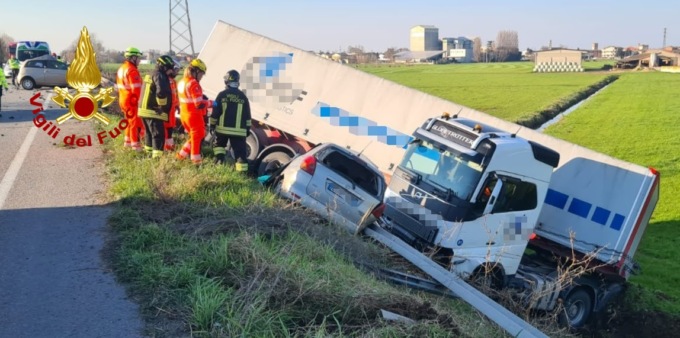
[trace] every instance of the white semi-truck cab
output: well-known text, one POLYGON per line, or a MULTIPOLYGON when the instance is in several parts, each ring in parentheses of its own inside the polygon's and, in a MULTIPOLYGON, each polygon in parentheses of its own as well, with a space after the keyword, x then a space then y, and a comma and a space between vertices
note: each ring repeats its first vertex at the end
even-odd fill
POLYGON ((450 118, 445 116, 428 121, 415 131, 403 159, 394 172, 386 194, 386 215, 393 232, 412 245, 423 247, 435 247, 451 256, 452 269, 462 275, 471 275, 479 268, 490 262, 501 268, 504 276, 514 275, 541 211, 553 170, 559 163, 559 154, 553 150, 503 131, 467 119, 450 118))
MULTIPOLYGON (((410 245, 429 252, 433 258, 462 277, 482 277, 497 288, 510 287, 522 296, 533 309, 553 311, 562 299, 564 321, 574 327, 581 327, 591 320, 593 313, 602 313, 609 301, 624 290, 624 283, 635 267, 632 258, 658 199, 658 173, 652 169, 647 171, 597 155, 590 158, 573 157, 573 152, 564 151, 569 155, 567 163, 560 163, 560 153, 538 143, 478 122, 446 115, 429 119, 413 133, 402 160, 395 169, 385 195, 386 206, 382 225, 410 245), (560 277, 561 264, 591 256, 585 271, 566 281, 560 277)), ((574 146, 569 145, 563 149, 571 150, 574 146)), ((586 154, 586 150, 578 149, 579 153, 586 154)))

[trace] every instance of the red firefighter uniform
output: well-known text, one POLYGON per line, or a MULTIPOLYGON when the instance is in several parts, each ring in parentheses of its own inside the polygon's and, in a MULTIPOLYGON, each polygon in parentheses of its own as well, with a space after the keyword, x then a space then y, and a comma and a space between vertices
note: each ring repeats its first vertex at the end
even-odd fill
POLYGON ((165 124, 166 131, 165 150, 170 151, 174 150, 174 141, 172 137, 172 133, 176 126, 176 120, 175 113, 179 106, 179 101, 177 88, 177 84, 174 78, 170 77, 171 99, 172 100, 170 113, 169 116, 169 120, 165 124))
POLYGON ((181 150, 176 156, 180 159, 185 159, 190 155, 191 160, 196 164, 202 163, 201 148, 201 144, 205 134, 205 117, 209 101, 204 98, 199 81, 205 73, 206 67, 204 63, 199 59, 194 59, 186 70, 183 77, 179 82, 177 86, 179 102, 181 122, 187 133, 189 138, 181 150))
POLYGON ((141 92, 142 81, 137 67, 133 62, 126 60, 117 71, 117 83, 119 94, 119 105, 127 120, 128 125, 125 131, 125 137, 124 146, 132 147, 133 149, 141 151, 140 138, 140 133, 144 127, 141 119, 138 115, 138 103, 141 92))

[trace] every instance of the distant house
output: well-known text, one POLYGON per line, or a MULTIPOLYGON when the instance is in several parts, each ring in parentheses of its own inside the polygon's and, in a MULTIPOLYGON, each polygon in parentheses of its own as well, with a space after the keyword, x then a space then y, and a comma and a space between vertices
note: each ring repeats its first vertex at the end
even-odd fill
POLYGON ((623 48, 621 47, 613 46, 609 46, 602 49, 602 58, 609 59, 613 59, 620 58, 623 54, 623 48))
POLYGON ((535 64, 534 68, 534 72, 579 72, 583 71, 582 63, 583 55, 583 51, 567 49, 553 49, 551 50, 544 50, 535 52, 534 60, 535 64))

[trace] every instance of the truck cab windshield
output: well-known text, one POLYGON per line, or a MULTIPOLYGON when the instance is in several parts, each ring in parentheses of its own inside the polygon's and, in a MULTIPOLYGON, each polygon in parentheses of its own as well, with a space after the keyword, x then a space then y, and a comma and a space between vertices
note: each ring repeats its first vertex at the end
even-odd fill
POLYGON ((450 189, 457 198, 464 200, 469 201, 482 175, 483 169, 481 162, 483 157, 480 153, 478 156, 471 156, 457 151, 453 149, 440 149, 433 144, 425 140, 418 140, 410 145, 400 165, 401 167, 418 174, 422 177, 422 180, 446 190, 450 189))

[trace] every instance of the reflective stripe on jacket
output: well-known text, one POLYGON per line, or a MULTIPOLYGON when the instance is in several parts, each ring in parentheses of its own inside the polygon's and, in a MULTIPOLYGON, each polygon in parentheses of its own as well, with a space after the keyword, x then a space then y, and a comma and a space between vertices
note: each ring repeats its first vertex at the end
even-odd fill
POLYGON ((136 107, 140 96, 141 88, 141 78, 138 70, 134 63, 126 60, 117 71, 116 83, 118 88, 119 98, 119 103, 121 107, 136 107))
POLYGON ((189 76, 184 76, 177 86, 180 111, 182 113, 205 115, 206 105, 207 104, 204 99, 202 89, 198 81, 194 78, 189 76))
POLYGON ((163 72, 156 69, 152 75, 145 75, 142 88, 142 99, 139 104, 138 117, 158 119, 168 122, 170 110, 172 105, 170 82, 167 75, 163 72))
POLYGON ((251 115, 249 101, 245 94, 237 88, 230 87, 219 93, 215 100, 215 106, 210 117, 210 125, 216 125, 215 131, 220 134, 247 137, 247 131, 251 126, 251 115))

